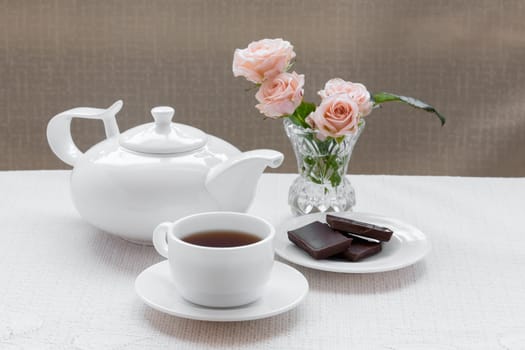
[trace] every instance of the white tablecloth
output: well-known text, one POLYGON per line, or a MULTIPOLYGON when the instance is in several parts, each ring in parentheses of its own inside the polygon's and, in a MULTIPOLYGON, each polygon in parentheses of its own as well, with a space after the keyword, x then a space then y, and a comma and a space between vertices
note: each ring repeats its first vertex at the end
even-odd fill
MULTIPOLYGON (((218 323, 185 320, 160 313, 143 304, 133 291, 135 277, 147 267, 162 260, 151 247, 136 245, 101 232, 82 221, 72 205, 69 194, 69 171, 31 171, 27 172, 0 172, 0 349, 191 349, 214 348, 295 349, 525 349, 525 225, 522 221, 525 207, 525 179, 376 176, 350 176, 358 197, 355 210, 381 214, 397 218, 412 224, 427 234, 433 246, 432 252, 421 262, 397 271, 363 275, 327 273, 294 266, 306 276, 310 284, 310 294, 298 308, 276 317, 250 322, 218 323)), ((275 224, 291 216, 286 201, 288 188, 295 175, 265 174, 261 179, 251 212, 265 217, 275 224)))

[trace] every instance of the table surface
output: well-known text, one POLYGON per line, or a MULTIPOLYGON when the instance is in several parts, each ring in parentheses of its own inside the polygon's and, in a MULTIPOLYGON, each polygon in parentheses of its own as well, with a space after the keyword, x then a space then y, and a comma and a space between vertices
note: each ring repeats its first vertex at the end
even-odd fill
MULTIPOLYGON (((304 302, 296 309, 272 318, 246 322, 218 323, 187 320, 162 314, 144 305, 134 292, 134 280, 142 270, 162 260, 152 247, 136 245, 101 232, 83 221, 73 207, 69 194, 69 171, 29 171, 25 172, 0 172, 0 349, 153 349, 170 347, 179 349, 228 348, 277 349, 524 349, 525 343, 525 229, 522 221, 525 201, 525 179, 382 176, 350 176, 358 197, 355 211, 371 212, 397 218, 412 224, 427 234, 434 248, 422 262, 397 271, 360 275, 328 273, 295 266, 309 281, 310 291, 304 302)), ((286 201, 288 188, 296 174, 264 174, 260 181, 255 201, 250 211, 278 224, 291 216, 286 201)))

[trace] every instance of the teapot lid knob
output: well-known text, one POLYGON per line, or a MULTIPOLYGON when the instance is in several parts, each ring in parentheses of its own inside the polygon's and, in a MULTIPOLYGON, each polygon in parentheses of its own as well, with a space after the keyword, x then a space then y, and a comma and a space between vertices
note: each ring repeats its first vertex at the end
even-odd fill
POLYGON ((159 133, 169 133, 171 130, 170 125, 171 127, 171 122, 175 112, 175 110, 173 107, 165 106, 159 106, 152 108, 151 113, 155 121, 155 125, 156 129, 159 133))
POLYGON ((159 106, 151 109, 151 113, 154 119, 154 123, 149 123, 138 126, 127 131, 121 134, 119 138, 120 145, 135 152, 150 154, 173 154, 193 151, 202 147, 206 144, 208 137, 204 132, 191 126, 171 122, 175 112, 174 107, 164 106, 159 106))

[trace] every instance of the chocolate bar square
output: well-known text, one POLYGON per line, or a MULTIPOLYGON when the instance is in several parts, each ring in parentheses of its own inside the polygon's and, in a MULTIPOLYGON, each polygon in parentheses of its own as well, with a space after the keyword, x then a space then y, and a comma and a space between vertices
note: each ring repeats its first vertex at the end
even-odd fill
POLYGON ((388 241, 392 238, 393 231, 387 228, 359 221, 341 217, 328 214, 325 219, 332 229, 340 231, 346 233, 354 234, 373 239, 381 241, 388 241))
POLYGON ((376 254, 382 250, 382 246, 381 242, 373 242, 357 238, 354 238, 351 244, 345 251, 338 255, 339 258, 343 258, 350 261, 355 262, 376 254))
POLYGON ((288 232, 288 239, 304 250, 315 259, 323 259, 345 251, 350 246, 352 239, 332 229, 326 224, 317 221, 305 226, 289 231, 288 232))

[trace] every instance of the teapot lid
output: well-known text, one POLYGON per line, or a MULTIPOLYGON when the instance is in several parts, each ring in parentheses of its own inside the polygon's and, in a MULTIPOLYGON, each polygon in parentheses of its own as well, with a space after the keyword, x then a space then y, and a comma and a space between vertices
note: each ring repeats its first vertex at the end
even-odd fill
POLYGON ((160 106, 152 108, 151 113, 155 121, 135 127, 121 134, 119 140, 121 146, 128 149, 136 152, 154 154, 169 154, 187 152, 200 148, 206 144, 207 140, 207 134, 196 128, 187 125, 171 122, 173 116, 175 112, 174 108, 166 106, 160 106))

